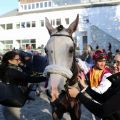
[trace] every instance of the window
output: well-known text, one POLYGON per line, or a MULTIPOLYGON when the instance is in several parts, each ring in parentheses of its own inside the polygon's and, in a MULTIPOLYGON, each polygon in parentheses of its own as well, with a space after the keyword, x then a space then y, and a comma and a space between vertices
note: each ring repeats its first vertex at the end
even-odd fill
POLYGON ((26 45, 23 44, 21 47, 24 51, 26 49, 26 45))
POLYGON ((21 45, 20 45, 22 49, 27 49, 25 48, 29 45, 32 46, 32 49, 36 49, 36 39, 23 39, 25 40, 21 40, 21 45))
POLYGON ((69 18, 65 18, 65 21, 68 26, 69 23, 69 18))
POLYGON ((8 50, 10 50, 14 47, 11 45, 7 45, 6 43, 5 48, 8 50))
POLYGON ((22 40, 22 43, 27 43, 28 45, 29 41, 30 40, 22 40))
POLYGON ((40 8, 43 8, 43 3, 40 3, 40 8))
POLYGON ((32 45, 32 49, 36 49, 36 44, 30 44, 32 45))
POLYGON ((36 3, 36 8, 39 8, 39 3, 36 3))
POLYGON ((29 9, 31 9, 31 5, 29 3, 28 8, 29 9))
POLYGON ((25 22, 22 22, 21 24, 21 28, 25 28, 25 22))
POLYGON ((5 49, 8 49, 6 50, 11 49, 13 48, 13 40, 6 40, 4 41, 5 49))
POLYGON ((26 25, 26 27, 30 27, 30 22, 27 22, 26 25))
POLYGON ((24 5, 24 10, 27 10, 27 5, 24 5))
POLYGON ((47 2, 45 2, 44 5, 44 7, 47 7, 47 2))
POLYGON ((56 19, 56 25, 60 25, 61 23, 61 19, 56 19))
POLYGON ((32 9, 36 8, 35 7, 35 4, 32 4, 32 9))
POLYGON ((88 40, 87 42, 87 36, 83 36, 83 47, 85 47, 88 43, 87 44, 88 40))
POLYGON ((49 1, 48 6, 51 7, 51 2, 50 3, 49 1))
POLYGON ((35 43, 36 42, 35 39, 31 39, 31 43, 35 43))
POLYGON ((1 24, 0 27, 3 29, 5 29, 5 24, 1 24))
POLYGON ((17 23, 16 26, 17 29, 21 28, 20 27, 20 23, 17 23))
POLYGON ((13 25, 10 23, 9 25, 8 23, 6 29, 13 29, 13 25))
POLYGON ((89 17, 87 16, 83 16, 83 23, 87 24, 88 22, 89 24, 89 17))
POLYGON ((7 40, 6 39, 5 44, 13 44, 13 41, 11 40, 7 40))
POLYGON ((32 27, 36 27, 35 21, 32 21, 32 27))
POLYGON ((40 26, 43 27, 44 27, 44 20, 41 20, 40 22, 40 26))
POLYGON ((55 20, 51 20, 51 25, 55 25, 55 20))

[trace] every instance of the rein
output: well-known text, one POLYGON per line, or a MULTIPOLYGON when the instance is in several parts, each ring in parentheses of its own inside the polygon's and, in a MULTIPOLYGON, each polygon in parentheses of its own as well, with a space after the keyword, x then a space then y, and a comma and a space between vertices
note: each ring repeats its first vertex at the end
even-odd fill
MULTIPOLYGON (((72 86, 76 85, 77 84, 77 88, 78 86, 80 90, 81 88, 81 86, 77 78, 77 76, 80 71, 80 70, 79 66, 76 62, 75 65, 73 73, 73 77, 71 79, 67 79, 65 86, 64 86, 66 90, 70 87, 68 86, 72 86)), ((76 87, 76 86, 75 86, 75 87, 76 87)))

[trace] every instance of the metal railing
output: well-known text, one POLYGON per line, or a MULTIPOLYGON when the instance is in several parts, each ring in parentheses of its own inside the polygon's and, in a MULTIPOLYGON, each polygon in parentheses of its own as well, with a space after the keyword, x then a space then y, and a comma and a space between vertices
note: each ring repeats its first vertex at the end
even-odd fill
POLYGON ((80 0, 80 3, 89 3, 102 2, 115 2, 113 1, 118 2, 116 1, 120 2, 120 0, 80 0))

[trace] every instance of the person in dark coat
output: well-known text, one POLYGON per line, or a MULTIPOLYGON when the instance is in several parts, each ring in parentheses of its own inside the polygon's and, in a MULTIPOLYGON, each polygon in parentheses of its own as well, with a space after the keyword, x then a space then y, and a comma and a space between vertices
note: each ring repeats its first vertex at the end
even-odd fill
POLYGON ((80 82, 83 87, 83 89, 80 93, 76 88, 70 86, 69 93, 71 97, 76 97, 76 99, 79 99, 81 103, 83 103, 86 108, 92 112, 92 113, 101 118, 104 120, 120 120, 120 103, 119 105, 120 99, 120 53, 118 53, 115 55, 113 68, 114 74, 108 77, 108 79, 112 84, 110 88, 104 93, 102 94, 97 93, 88 87, 85 83, 85 81, 80 78, 78 79, 81 79, 80 82), (91 97, 89 97, 84 94, 87 94, 91 97), (96 100, 97 102, 93 101, 96 100))
POLYGON ((29 83, 38 83, 44 81, 45 81, 46 78, 42 76, 30 76, 30 75, 25 73, 19 66, 19 65, 21 61, 19 54, 15 51, 9 51, 3 55, 2 62, 0 66, 0 77, 1 81, 0 85, 0 89, 2 88, 2 90, 0 90, 0 97, 0 104, 4 105, 9 107, 4 107, 4 114, 7 118, 5 119, 9 120, 9 119, 12 115, 12 120, 20 120, 20 112, 21 108, 19 107, 15 107, 18 105, 14 105, 12 101, 11 95, 12 97, 13 95, 13 100, 16 96, 17 99, 19 97, 19 93, 17 94, 16 92, 18 88, 19 90, 20 88, 21 92, 28 96, 25 97, 29 97, 29 83), (8 88, 8 85, 15 86, 17 86, 17 89, 15 91, 10 92, 8 88), (5 114, 8 113, 7 115, 5 114), (4 82, 4 86, 3 84, 4 82), (11 100, 9 100, 10 98, 11 100), (10 112, 11 111, 13 112, 10 112), (7 117, 8 116, 10 117, 7 117))
MULTIPOLYGON (((45 68, 48 64, 48 60, 46 55, 44 56, 40 54, 35 54, 33 57, 33 70, 32 68, 33 72, 40 74, 42 74, 44 72, 45 68)), ((45 78, 47 79, 43 82, 45 82, 45 86, 44 87, 46 88, 48 84, 48 78, 45 78)), ((39 92, 40 90, 40 88, 38 87, 39 92)), ((38 86, 39 86, 39 85, 38 84, 38 86)))
POLYGON ((33 57, 32 53, 30 53, 20 50, 18 50, 19 55, 21 59, 20 67, 22 68, 24 72, 30 75, 32 73, 33 63, 33 57))

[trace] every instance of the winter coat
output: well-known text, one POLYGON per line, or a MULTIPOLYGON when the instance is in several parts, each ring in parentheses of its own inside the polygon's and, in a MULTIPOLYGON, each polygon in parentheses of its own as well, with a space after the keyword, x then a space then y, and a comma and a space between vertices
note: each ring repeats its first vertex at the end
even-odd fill
POLYGON ((0 104, 7 106, 14 107, 22 107, 25 103, 27 99, 31 99, 29 97, 30 88, 28 83, 37 83, 42 82, 46 80, 46 78, 42 76, 31 76, 23 72, 21 68, 15 65, 9 64, 8 66, 4 67, 3 71, 1 71, 2 69, 0 65, 0 72, 3 74, 0 74, 1 81, 0 84, 0 104))
POLYGON ((11 65, 11 64, 6 68, 3 79, 2 80, 3 82, 17 85, 22 86, 27 86, 29 82, 30 83, 37 83, 42 82, 46 80, 46 77, 40 76, 31 76, 22 71, 22 70, 19 66, 11 65))

